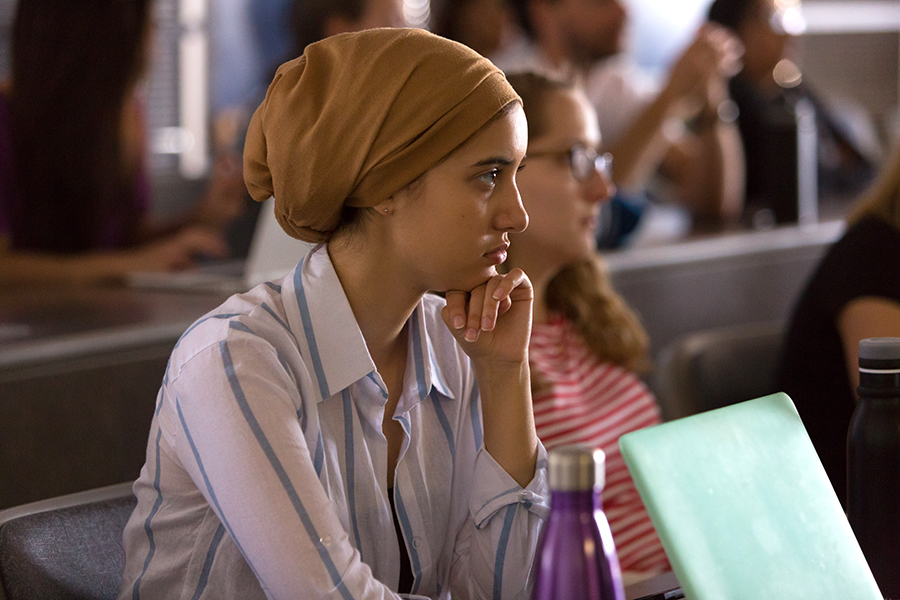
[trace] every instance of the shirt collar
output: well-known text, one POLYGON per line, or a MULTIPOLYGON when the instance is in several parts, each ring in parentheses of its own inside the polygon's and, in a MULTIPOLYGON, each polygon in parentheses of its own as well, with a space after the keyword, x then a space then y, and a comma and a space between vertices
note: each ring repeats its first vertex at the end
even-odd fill
MULTIPOLYGON (((447 384, 439 366, 439 361, 435 352, 435 345, 428 324, 426 303, 437 302, 437 298, 426 296, 419 303, 409 320, 409 339, 408 356, 405 386, 408 390, 410 385, 414 385, 416 391, 411 405, 423 400, 428 396, 433 388, 442 395, 449 398, 454 398, 454 394, 447 384), (414 378, 412 384, 410 377, 414 378)), ((403 405, 403 411, 408 410, 412 407, 403 405)), ((442 323, 438 326, 443 327, 442 323)))
POLYGON ((285 278, 283 288, 285 307, 290 329, 295 332, 301 354, 310 366, 310 374, 316 382, 320 401, 328 398, 375 370, 375 366, 368 352, 364 339, 326 249, 326 245, 320 245, 309 253, 285 278))
MULTIPOLYGON (((375 366, 324 244, 311 251, 286 277, 283 283, 285 309, 290 329, 295 332, 301 354, 311 367, 310 374, 317 384, 318 402, 328 398, 375 371, 375 366)), ((441 394, 449 398, 455 397, 438 367, 439 360, 428 324, 426 304, 440 302, 437 298, 426 297, 421 300, 409 320, 409 347, 404 389, 414 386, 415 393, 411 395, 403 394, 411 405, 402 407, 407 410, 427 396, 433 387, 441 394)))

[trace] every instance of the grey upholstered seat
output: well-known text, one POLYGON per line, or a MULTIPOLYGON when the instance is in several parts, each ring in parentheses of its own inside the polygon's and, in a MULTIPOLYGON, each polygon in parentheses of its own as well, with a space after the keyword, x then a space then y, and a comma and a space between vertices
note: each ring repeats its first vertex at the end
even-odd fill
POLYGON ((774 321, 723 327, 691 333, 678 339, 660 353, 653 383, 660 402, 665 420, 671 420, 777 392, 775 378, 775 372, 781 351, 784 325, 781 321, 774 321))
POLYGON ((0 600, 114 600, 118 594, 124 562, 124 551, 122 547, 122 531, 136 503, 129 482, 33 503, 0 511, 0 600))

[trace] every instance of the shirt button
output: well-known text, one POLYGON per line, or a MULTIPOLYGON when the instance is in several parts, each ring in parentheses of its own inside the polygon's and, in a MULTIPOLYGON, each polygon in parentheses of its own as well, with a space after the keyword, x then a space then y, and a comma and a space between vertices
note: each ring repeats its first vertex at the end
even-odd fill
POLYGON ((533 500, 533 493, 529 490, 523 490, 519 492, 519 497, 521 502, 529 502, 533 500))
POLYGON ((331 536, 326 535, 322 537, 319 540, 322 545, 326 546, 330 546, 333 542, 333 540, 331 536))
POLYGON ((422 538, 418 537, 414 537, 412 541, 412 548, 418 550, 422 545, 422 538))

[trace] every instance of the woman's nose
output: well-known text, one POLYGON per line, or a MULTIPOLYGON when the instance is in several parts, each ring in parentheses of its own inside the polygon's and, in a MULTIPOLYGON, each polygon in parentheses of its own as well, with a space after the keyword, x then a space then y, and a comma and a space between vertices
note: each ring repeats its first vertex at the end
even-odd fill
POLYGON ((529 218, 521 199, 517 186, 515 184, 510 186, 496 219, 497 228, 501 230, 517 233, 525 230, 529 222, 529 218))
POLYGON ((595 169, 589 178, 584 183, 585 198, 592 203, 600 203, 610 200, 616 193, 617 189, 609 173, 605 170, 601 170, 595 169))

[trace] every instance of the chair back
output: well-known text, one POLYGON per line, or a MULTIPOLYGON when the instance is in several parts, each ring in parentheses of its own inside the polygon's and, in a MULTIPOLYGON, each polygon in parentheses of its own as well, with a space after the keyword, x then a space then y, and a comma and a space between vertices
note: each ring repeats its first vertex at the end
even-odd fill
POLYGON ((136 504, 129 482, 33 503, 0 511, 0 600, 115 600, 119 591, 125 559, 122 538, 124 527, 136 504))
POLYGON ((743 324, 693 332, 678 339, 660 353, 653 384, 661 405, 664 419, 671 420, 778 392, 775 374, 783 342, 784 326, 783 321, 769 321, 760 323, 743 324))

